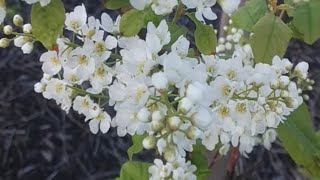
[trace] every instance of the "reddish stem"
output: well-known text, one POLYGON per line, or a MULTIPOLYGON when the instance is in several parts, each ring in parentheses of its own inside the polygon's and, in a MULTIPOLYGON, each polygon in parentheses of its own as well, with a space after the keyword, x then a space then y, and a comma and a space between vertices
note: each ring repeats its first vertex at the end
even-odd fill
POLYGON ((238 154, 239 152, 238 147, 233 147, 231 151, 230 157, 229 157, 227 165, 227 177, 231 177, 233 173, 234 168, 236 164, 238 158, 238 154))

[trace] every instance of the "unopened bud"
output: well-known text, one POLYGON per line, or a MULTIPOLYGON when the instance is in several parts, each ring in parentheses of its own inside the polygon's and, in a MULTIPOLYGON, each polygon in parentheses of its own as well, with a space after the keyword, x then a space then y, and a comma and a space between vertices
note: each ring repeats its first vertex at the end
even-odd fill
POLYGON ((23 24, 23 18, 19 15, 18 14, 13 17, 13 21, 14 25, 19 26, 17 27, 21 27, 23 24))
POLYGON ((4 38, 0 39, 0 48, 5 48, 9 46, 10 44, 10 40, 7 38, 4 38))
POLYGON ((285 90, 283 90, 282 92, 281 90, 280 96, 283 98, 287 98, 289 96, 289 92, 285 90))
POLYGON ((176 116, 172 116, 174 117, 170 117, 168 120, 168 124, 170 129, 174 131, 178 129, 181 123, 182 123, 180 118, 176 116))
POLYGON ((148 136, 144 138, 142 143, 144 148, 148 150, 153 149, 155 147, 156 143, 156 138, 154 136, 150 135, 151 136, 148 136))
POLYGON ((162 131, 165 126, 165 124, 161 121, 152 121, 151 123, 151 127, 154 132, 157 132, 155 133, 162 131))
POLYGON ((32 28, 31 24, 24 24, 23 27, 23 32, 29 34, 32 32, 32 28))
POLYGON ((12 26, 10 25, 6 25, 5 27, 4 25, 3 31, 5 35, 11 35, 13 30, 12 26))

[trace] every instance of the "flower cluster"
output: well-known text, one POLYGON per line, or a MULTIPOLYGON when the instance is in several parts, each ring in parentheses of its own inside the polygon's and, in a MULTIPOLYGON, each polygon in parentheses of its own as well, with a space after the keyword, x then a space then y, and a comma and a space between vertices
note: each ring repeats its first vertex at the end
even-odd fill
POLYGON ((151 175, 150 180, 172 179, 197 180, 195 179, 197 179, 195 175, 193 174, 196 170, 196 166, 192 165, 190 161, 186 162, 184 158, 179 158, 174 162, 170 163, 168 162, 164 165, 162 160, 158 159, 154 159, 154 164, 156 164, 149 167, 149 172, 151 175))
MULTIPOLYGON (((85 116, 85 121, 89 121, 90 130, 94 133, 107 133, 111 125, 117 128, 118 136, 148 134, 142 142, 145 149, 156 149, 168 163, 164 165, 160 159, 155 159, 155 165, 150 167, 151 179, 157 179, 158 177, 178 179, 184 174, 189 174, 188 178, 194 179, 195 167, 185 160, 186 152, 192 152, 196 141, 200 141, 208 150, 214 150, 218 144, 220 154, 226 154, 231 146, 238 147, 240 152, 244 155, 251 152, 255 145, 262 144, 269 149, 276 136, 275 128, 294 110, 302 103, 301 90, 294 81, 304 82, 307 78, 308 63, 300 63, 295 67, 287 60, 275 56, 271 65, 259 63, 254 66, 250 63, 245 63, 253 58, 251 48, 233 46, 228 48, 224 45, 227 50, 235 49, 229 59, 218 55, 203 55, 197 58, 188 56, 190 42, 182 35, 171 47, 171 51, 163 51, 163 47, 169 43, 171 38, 167 23, 163 19, 157 28, 152 22, 148 23, 146 36, 144 40, 137 36, 131 37, 119 37, 119 16, 115 22, 104 12, 100 20, 93 17, 87 17, 84 5, 75 7, 73 12, 67 13, 65 23, 66 29, 72 31, 77 39, 71 40, 64 38, 57 39, 58 51, 48 51, 39 58, 43 64, 42 69, 45 74, 42 80, 35 85, 35 90, 48 99, 54 99, 66 112, 72 107, 76 111, 85 116), (113 106, 117 113, 112 120, 103 107, 107 104, 113 106)), ((238 43, 242 34, 241 30, 232 29, 232 35, 227 36, 227 41, 238 43)))
POLYGON ((12 25, 7 25, 3 27, 3 31, 5 35, 10 36, 14 36, 11 38, 4 38, 0 39, 0 48, 5 48, 9 46, 12 41, 13 41, 15 46, 21 48, 24 54, 29 54, 33 51, 35 39, 32 34, 32 28, 31 24, 28 23, 24 24, 24 22, 23 18, 19 15, 15 15, 13 18, 13 23, 15 27, 10 26, 12 25), (17 31, 22 31, 22 33, 13 31, 17 28, 17 31))
MULTIPOLYGON (((84 5, 79 5, 72 12, 66 13, 65 28, 73 34, 71 39, 62 36, 57 39, 55 49, 43 53, 40 58, 44 74, 42 80, 35 85, 35 92, 42 93, 45 98, 54 100, 67 112, 72 109, 85 116, 85 120, 89 125, 90 131, 96 135, 99 131, 106 134, 111 126, 116 128, 118 136, 133 135, 145 135, 142 144, 145 149, 155 149, 166 162, 165 166, 161 159, 155 159, 154 164, 148 169, 152 179, 196 179, 194 174, 196 167, 186 160, 187 153, 193 151, 193 146, 198 142, 208 150, 217 149, 220 154, 225 154, 233 147, 238 147, 240 153, 245 156, 252 151, 254 146, 261 144, 269 149, 276 138, 276 129, 303 101, 301 94, 303 90, 311 90, 313 81, 308 78, 308 63, 302 62, 295 66, 288 60, 275 56, 271 65, 262 63, 254 64, 254 59, 250 45, 242 42, 243 30, 234 28, 224 28, 229 34, 224 38, 220 38, 216 55, 203 55, 195 56, 190 54, 191 44, 186 37, 180 36, 175 42, 171 42, 171 34, 167 23, 164 19, 157 26, 150 21, 146 27, 146 34, 144 38, 138 36, 122 37, 119 28, 121 16, 117 17, 115 21, 107 14, 103 13, 100 18, 88 17, 84 5), (113 106, 117 113, 113 118, 104 110, 106 105, 113 106)), ((13 20, 13 24, 24 33, 15 32, 12 26, 6 25, 3 30, 5 35, 14 35, 13 39, 1 38, 0 47, 7 47, 11 41, 25 53, 30 53, 33 48, 32 28, 30 24, 24 24, 21 16, 16 15, 13 20)), ((134 8, 141 10, 150 6, 156 14, 169 14, 179 4, 177 0, 129 0, 134 8)), ((216 0, 182 0, 180 5, 195 10, 197 19, 204 21, 203 16, 211 21, 216 18, 210 7, 216 4, 216 0)), ((240 1, 232 3, 227 0, 218 1, 226 13, 236 9, 240 1)), ((43 6, 51 1, 45 0, 35 1, 25 0, 29 3, 40 2, 43 6)))
MULTIPOLYGON (((152 10, 158 15, 163 15, 172 13, 174 8, 179 5, 178 4, 178 0, 130 0, 131 5, 136 9, 141 10, 142 10, 150 6, 151 6, 152 10)), ((212 11, 211 7, 215 5, 217 1, 215 0, 181 0, 182 4, 186 6, 187 9, 195 9, 196 11, 195 15, 198 20, 204 22, 205 22, 204 17, 209 20, 213 20, 217 19, 217 15, 212 11)), ((222 8, 225 13, 230 14, 237 9, 240 3, 240 0, 220 0, 219 2, 222 8)))

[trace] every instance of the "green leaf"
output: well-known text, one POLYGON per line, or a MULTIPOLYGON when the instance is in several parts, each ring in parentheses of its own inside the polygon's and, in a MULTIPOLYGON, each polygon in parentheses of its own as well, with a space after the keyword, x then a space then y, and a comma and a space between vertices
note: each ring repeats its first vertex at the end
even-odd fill
POLYGON ((180 36, 185 36, 187 33, 187 28, 183 26, 178 26, 178 25, 174 23, 168 22, 168 27, 169 31, 171 34, 171 38, 170 43, 164 46, 164 49, 170 49, 172 45, 172 44, 176 42, 180 36))
POLYGON ((144 17, 145 19, 145 13, 144 11, 140 11, 133 9, 124 14, 121 19, 120 22, 120 31, 124 36, 129 37, 138 34, 145 24, 144 17))
POLYGON ((217 43, 217 39, 216 35, 212 26, 206 25, 202 25, 204 26, 197 26, 195 33, 194 32, 195 38, 195 42, 198 49, 202 54, 209 55, 215 53, 216 43, 217 43))
POLYGON ((214 54, 217 42, 217 38, 214 30, 212 26, 206 25, 202 23, 196 19, 194 13, 187 13, 187 15, 196 25, 196 29, 194 33, 195 41, 195 43, 199 51, 203 54, 207 55, 214 54))
POLYGON ((309 44, 313 44, 316 40, 320 38, 320 18, 319 20, 320 14, 320 1, 318 0, 309 0, 311 1, 305 3, 299 4, 293 14, 293 20, 292 22, 294 26, 298 29, 300 33, 304 34, 304 41, 309 44))
POLYGON ((120 173, 120 177, 116 179, 119 180, 148 180, 150 175, 149 176, 148 169, 151 164, 149 163, 137 162, 131 161, 122 165, 122 167, 120 173))
POLYGON ((191 163, 197 167, 195 174, 196 175, 198 180, 207 180, 207 179, 211 172, 209 168, 208 170, 208 161, 206 155, 207 150, 206 149, 200 142, 197 142, 193 147, 193 151, 191 154, 191 163))
MULTIPOLYGON (((284 0, 284 3, 289 5, 293 7, 297 6, 295 5, 297 4, 292 1, 294 0, 284 0)), ((288 15, 288 16, 292 17, 293 15, 294 9, 287 9, 286 11, 288 15)))
POLYGON ((116 10, 122 8, 122 7, 130 5, 130 4, 129 0, 107 0, 105 3, 105 7, 108 9, 112 10, 116 10))
POLYGON ((127 151, 128 156, 130 161, 132 160, 133 153, 134 154, 138 153, 143 150, 142 140, 143 142, 143 140, 146 136, 146 134, 142 135, 136 135, 132 136, 132 140, 133 144, 127 151))
POLYGON ((61 0, 52 0, 50 4, 44 7, 41 7, 40 3, 37 3, 32 6, 31 16, 32 32, 36 39, 42 43, 47 49, 52 49, 52 47, 56 42, 56 40, 62 31, 64 26, 65 16, 65 11, 63 3, 61 0))
POLYGON ((252 27, 257 23, 259 19, 265 15, 267 11, 267 5, 265 1, 263 0, 250 0, 246 2, 244 6, 240 7, 237 11, 232 14, 231 18, 233 22, 234 25, 239 28, 246 30, 250 32, 252 31, 252 27))
POLYGON ((320 142, 315 131, 312 126, 311 118, 306 104, 302 104, 299 108, 294 111, 287 119, 287 120, 280 124, 277 130, 278 136, 282 142, 284 147, 288 152, 294 161, 299 165, 303 166, 308 173, 315 177, 320 177, 320 142))
POLYGON ((287 48, 289 42, 292 37, 292 32, 288 26, 278 17, 272 14, 268 14, 261 18, 258 22, 253 28, 254 34, 250 37, 250 42, 256 62, 257 63, 261 62, 264 63, 271 63, 274 56, 277 55, 281 57, 284 55, 287 48))
POLYGON ((156 26, 158 26, 160 23, 162 19, 162 16, 156 15, 152 9, 150 8, 148 8, 143 11, 145 11, 144 22, 146 26, 149 22, 151 22, 156 26))

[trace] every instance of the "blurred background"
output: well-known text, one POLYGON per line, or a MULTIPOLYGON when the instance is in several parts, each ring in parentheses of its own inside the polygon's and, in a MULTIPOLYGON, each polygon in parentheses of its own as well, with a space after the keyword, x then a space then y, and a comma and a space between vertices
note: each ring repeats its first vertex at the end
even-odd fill
MULTIPOLYGON (((41 64, 38 57, 46 50, 39 44, 35 44, 34 52, 25 56, 20 49, 13 46, 0 50, 0 180, 88 180, 115 179, 119 174, 121 165, 128 160, 126 151, 131 144, 130 137, 119 138, 114 129, 105 134, 92 135, 83 117, 72 111, 68 115, 63 111, 51 100, 47 100, 40 94, 35 93, 33 89, 34 84, 42 78, 41 64)), ((304 179, 299 170, 277 141, 269 151, 261 147, 256 147, 253 153, 248 158, 240 157, 236 165, 232 179, 279 180, 304 179)), ((320 58, 320 40, 311 46, 297 40, 292 40, 285 56, 295 63, 305 61, 309 63, 311 79, 315 80, 314 90, 308 94, 311 99, 307 102, 316 128, 319 128, 319 102, 320 58)), ((72 11, 75 6, 84 3, 88 14, 100 18, 102 12, 108 12, 103 6, 103 1, 97 0, 85 0, 80 2, 76 0, 64 0, 66 12, 72 11)), ((25 17, 25 22, 29 22, 30 6, 18 0, 7 0, 8 15, 4 24, 10 24, 13 16, 18 13, 25 17)), ((135 156, 135 159, 151 162, 153 158, 151 152, 143 152, 135 156)), ((224 170, 216 174, 223 178, 224 170)), ((215 12, 219 15, 221 11, 217 8, 215 12)))

